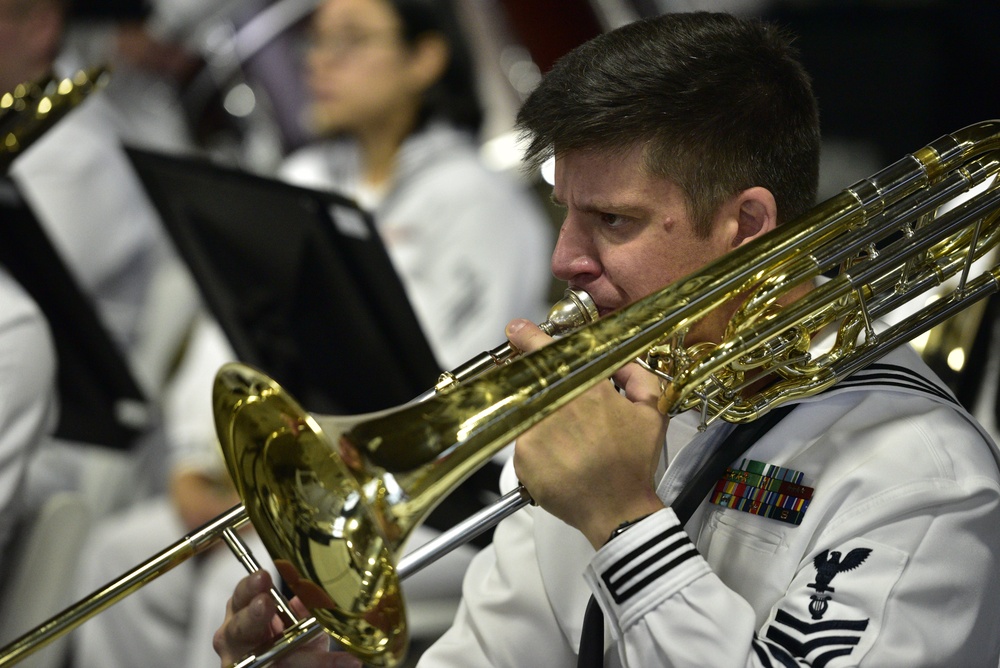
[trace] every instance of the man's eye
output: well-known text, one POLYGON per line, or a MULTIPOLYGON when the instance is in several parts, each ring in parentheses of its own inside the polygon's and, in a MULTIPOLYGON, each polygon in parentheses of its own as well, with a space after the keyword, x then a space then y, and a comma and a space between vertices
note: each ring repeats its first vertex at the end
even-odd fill
POLYGON ((610 227, 620 227, 626 220, 625 218, 616 214, 608 213, 600 213, 600 220, 603 225, 610 227))

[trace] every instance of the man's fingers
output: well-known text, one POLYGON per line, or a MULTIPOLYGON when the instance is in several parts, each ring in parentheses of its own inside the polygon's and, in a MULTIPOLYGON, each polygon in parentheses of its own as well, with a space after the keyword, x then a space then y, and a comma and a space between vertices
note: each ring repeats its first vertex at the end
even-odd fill
POLYGON ((656 405, 661 393, 661 386, 659 378, 642 367, 637 363, 629 363, 614 373, 613 378, 616 386, 624 390, 627 398, 636 403, 643 403, 656 405))
MULTIPOLYGON (((656 405, 661 393, 660 381, 656 376, 634 363, 630 363, 618 370, 613 376, 616 386, 625 390, 626 395, 632 402, 656 405)), ((507 325, 506 334, 511 344, 524 353, 529 353, 544 347, 553 341, 553 338, 544 333, 537 325, 526 319, 515 319, 507 325)))
POLYGON ((271 575, 266 571, 257 571, 242 579, 237 585, 234 591, 231 601, 234 613, 246 607, 255 596, 261 593, 269 591, 272 585, 271 575))
POLYGON ((277 613, 277 606, 273 599, 267 594, 259 594, 250 601, 248 605, 234 613, 225 625, 225 639, 230 647, 236 646, 242 650, 248 651, 257 647, 271 638, 275 634, 271 623, 277 613))
POLYGON ((305 606, 299 598, 295 597, 289 601, 292 611, 298 618, 303 619, 309 617, 310 615, 309 609, 305 606))
POLYGON ((228 603, 225 621, 213 636, 213 647, 222 660, 222 665, 232 665, 254 650, 270 642, 274 635, 270 620, 275 618, 277 605, 268 592, 271 580, 267 573, 256 573, 240 581, 228 603))
POLYGON ((525 353, 533 352, 543 347, 552 341, 552 338, 547 335, 538 328, 538 326, 528 320, 522 319, 517 319, 512 321, 507 325, 506 334, 510 342, 519 350, 525 353))

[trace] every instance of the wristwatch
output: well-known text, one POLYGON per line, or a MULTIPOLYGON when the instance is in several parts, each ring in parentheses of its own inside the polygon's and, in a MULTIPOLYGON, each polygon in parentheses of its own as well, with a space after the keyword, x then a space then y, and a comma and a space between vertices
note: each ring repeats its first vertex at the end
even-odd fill
POLYGON ((612 531, 605 544, 609 542, 619 535, 638 523, 650 516, 652 513, 633 519, 622 523, 612 531))

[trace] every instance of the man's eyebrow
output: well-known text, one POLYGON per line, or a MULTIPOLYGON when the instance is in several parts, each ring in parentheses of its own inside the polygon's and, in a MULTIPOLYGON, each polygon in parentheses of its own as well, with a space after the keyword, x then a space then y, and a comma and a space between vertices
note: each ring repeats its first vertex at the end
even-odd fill
MULTIPOLYGON (((634 203, 627 201, 617 203, 598 201, 592 201, 581 204, 578 208, 582 211, 594 213, 595 212, 614 211, 624 215, 638 218, 648 214, 648 208, 640 203, 634 203)), ((561 209, 567 209, 567 204, 560 199, 553 190, 549 197, 552 204, 561 209)))

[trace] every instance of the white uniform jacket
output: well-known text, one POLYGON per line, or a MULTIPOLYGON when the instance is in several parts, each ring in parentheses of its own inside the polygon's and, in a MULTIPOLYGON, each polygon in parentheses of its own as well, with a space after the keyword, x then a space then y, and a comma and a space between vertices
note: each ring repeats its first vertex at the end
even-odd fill
MULTIPOLYGON (((673 509, 665 509, 636 524, 596 552, 580 533, 536 507, 521 511, 499 525, 492 546, 477 557, 464 579, 464 602, 453 628, 422 656, 420 667, 575 667, 586 603, 594 592, 606 619, 606 666, 657 667, 815 666, 820 667, 997 666, 1000 648, 1000 486, 996 447, 909 348, 902 348, 823 393, 803 401, 744 454, 681 529, 673 509)), ((717 421, 678 452, 658 485, 658 494, 667 504, 734 426, 717 421)), ((506 489, 516 484, 509 465, 502 482, 506 489)), ((672 420, 667 441, 686 417, 672 420)))

